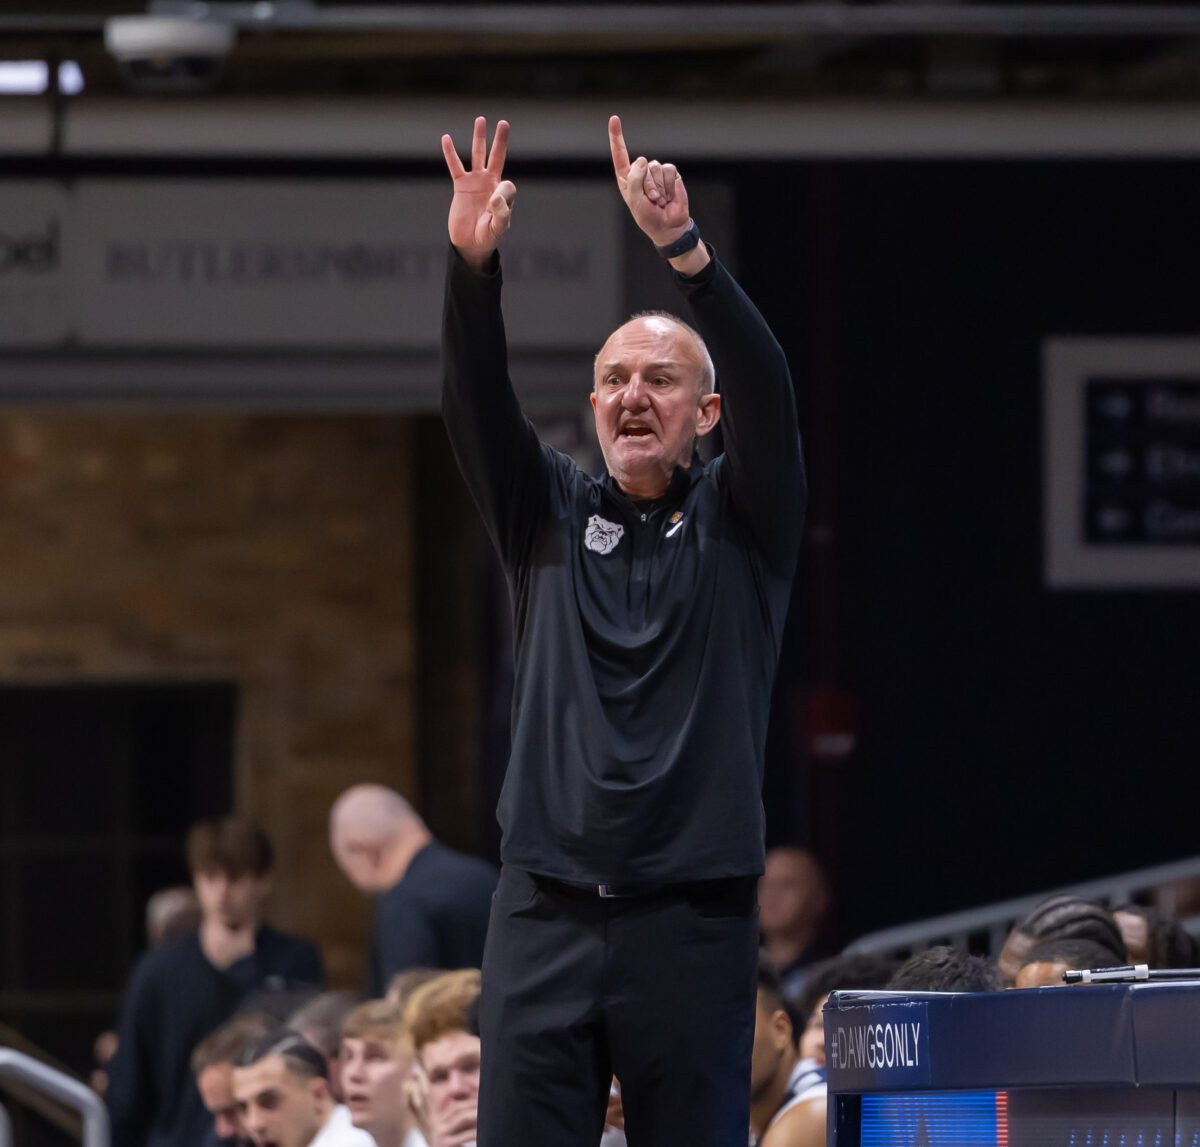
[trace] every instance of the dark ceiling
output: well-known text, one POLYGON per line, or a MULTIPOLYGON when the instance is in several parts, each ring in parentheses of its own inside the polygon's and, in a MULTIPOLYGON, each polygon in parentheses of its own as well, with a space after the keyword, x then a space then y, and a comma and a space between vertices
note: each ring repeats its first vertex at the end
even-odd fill
POLYGON ((1200 5, 1193 3, 999 4, 947 0, 937 3, 606 5, 575 3, 350 3, 346 0, 277 0, 273 4, 154 1, 149 5, 111 0, 6 0, 0 10, 0 48, 7 58, 51 55, 79 60, 92 93, 120 92, 124 83, 102 42, 105 16, 189 11, 238 25, 238 41, 213 92, 234 95, 411 93, 594 96, 633 91, 664 96, 946 98, 1050 98, 1072 100, 1172 100, 1200 98, 1200 5))

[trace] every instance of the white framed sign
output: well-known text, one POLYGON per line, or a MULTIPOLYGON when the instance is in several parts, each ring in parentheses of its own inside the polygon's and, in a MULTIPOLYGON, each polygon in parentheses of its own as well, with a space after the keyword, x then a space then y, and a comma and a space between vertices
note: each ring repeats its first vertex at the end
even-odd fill
MULTIPOLYGON (((68 190, 50 182, 0 184, 0 210, 13 227, 7 248, 0 244, 0 347, 53 346, 72 340, 79 348, 250 351, 434 349, 438 345, 447 244, 445 224, 450 195, 449 180, 129 179, 83 179, 68 190), (13 266, 3 273, 5 250, 13 266)), ((551 350, 598 346, 619 319, 621 295, 620 202, 607 181, 522 181, 511 240, 503 246, 506 327, 513 347, 551 350)))
POLYGON ((1043 345, 1043 477, 1045 576, 1048 586, 1063 589, 1195 588, 1200 585, 1200 338, 1054 338, 1043 345))

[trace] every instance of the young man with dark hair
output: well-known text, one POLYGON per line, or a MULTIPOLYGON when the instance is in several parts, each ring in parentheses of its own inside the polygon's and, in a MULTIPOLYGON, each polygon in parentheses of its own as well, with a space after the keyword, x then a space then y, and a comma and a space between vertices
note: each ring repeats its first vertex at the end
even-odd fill
POLYGON ((1111 949, 1091 939, 1055 938, 1038 943, 1026 956, 1016 974, 1014 987, 1019 989, 1041 987, 1064 987, 1063 973, 1068 970, 1113 967, 1123 962, 1111 949))
POLYGON ((765 953, 760 952, 754 1039, 752 1051, 750 1109, 751 1130, 756 1147, 825 1147, 827 1079, 824 1068, 811 1059, 802 1059, 798 1053, 797 1033, 793 1014, 784 996, 781 978, 765 953))
POLYGON ((824 1040, 823 1009, 830 992, 837 990, 876 990, 885 988, 899 965, 894 957, 878 954, 852 954, 834 957, 817 964, 811 969, 799 1002, 798 1013, 801 1032, 799 1041, 801 1057, 812 1061, 824 1065, 824 1040))
POLYGON ((286 1031, 270 1036, 247 1050, 233 1074, 233 1087, 240 1119, 257 1147, 376 1147, 370 1136, 352 1125, 348 1109, 336 1102, 329 1086, 326 1056, 296 1032, 286 1031))
POLYGON ((950 946, 938 945, 920 952, 909 958, 895 973, 887 986, 888 990, 905 991, 970 992, 994 992, 1003 988, 998 970, 986 960, 950 946))
POLYGON ((121 1010, 118 1052, 112 1063, 107 1095, 114 1147, 190 1147, 203 1141, 211 1122, 188 1065, 194 1046, 236 1012, 250 993, 302 984, 321 986, 323 975, 319 952, 313 943, 276 932, 262 923, 263 905, 270 889, 272 856, 269 841, 257 826, 231 817, 197 824, 188 834, 187 855, 194 886, 202 908, 199 930, 145 954, 133 973, 121 1010))
POLYGON ((251 1141, 241 1124, 232 1085, 233 1068, 249 1049, 278 1028, 276 1021, 269 1016, 254 1011, 235 1016, 202 1040, 191 1056, 191 1067, 203 1104, 213 1119, 212 1135, 205 1147, 248 1147, 251 1141))

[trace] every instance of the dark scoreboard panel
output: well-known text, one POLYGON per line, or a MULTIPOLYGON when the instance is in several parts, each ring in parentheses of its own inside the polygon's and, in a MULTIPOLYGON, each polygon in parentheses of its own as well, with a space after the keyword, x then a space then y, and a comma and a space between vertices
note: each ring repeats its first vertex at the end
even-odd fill
POLYGON ((830 1147, 1200 1147, 1200 983, 1059 988, 980 995, 959 994, 835 993, 826 1010, 826 1064, 830 1075, 830 1147))

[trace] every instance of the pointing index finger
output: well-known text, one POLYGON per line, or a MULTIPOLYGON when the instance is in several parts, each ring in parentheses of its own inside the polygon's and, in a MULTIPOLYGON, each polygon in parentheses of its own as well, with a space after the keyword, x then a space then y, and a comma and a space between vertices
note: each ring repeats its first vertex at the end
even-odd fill
POLYGON ((623 136, 622 126, 619 116, 613 115, 610 119, 608 125, 612 158, 615 172, 618 178, 623 178, 628 174, 630 167, 629 154, 623 136))

